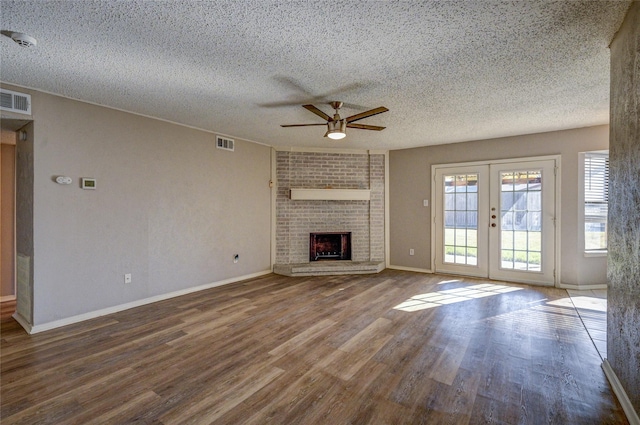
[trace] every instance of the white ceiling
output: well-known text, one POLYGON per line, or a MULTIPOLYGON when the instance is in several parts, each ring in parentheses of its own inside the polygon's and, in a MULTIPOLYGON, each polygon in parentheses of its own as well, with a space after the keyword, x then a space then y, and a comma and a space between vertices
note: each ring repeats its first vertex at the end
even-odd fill
POLYGON ((395 149, 589 126, 609 123, 609 44, 622 21, 631 1, 276 1, 262 0, 190 1, 1 1, 0 77, 2 81, 275 146, 286 146, 367 149, 395 149), (388 127, 382 132, 350 129, 342 142, 323 138, 324 127, 280 128, 280 124, 323 122, 299 105, 310 102, 331 114, 330 107, 321 103, 339 99, 352 107, 343 111, 342 117, 383 105, 391 111, 357 122, 388 127), (11 31, 28 33, 39 41, 36 48, 21 48, 7 36, 11 31))

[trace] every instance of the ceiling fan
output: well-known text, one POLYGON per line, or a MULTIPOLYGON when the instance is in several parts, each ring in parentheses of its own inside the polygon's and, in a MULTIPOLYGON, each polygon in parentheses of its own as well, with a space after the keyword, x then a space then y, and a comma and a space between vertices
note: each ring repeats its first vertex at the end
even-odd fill
POLYGON ((344 102, 336 101, 328 103, 335 111, 333 118, 316 107, 310 104, 302 105, 304 108, 326 120, 326 123, 301 124, 281 125, 281 127, 295 127, 308 126, 327 125, 327 131, 324 136, 337 140, 346 137, 346 128, 352 128, 381 131, 387 127, 359 124, 353 122, 388 111, 386 107, 381 106, 343 119, 339 114, 339 110, 342 106, 344 102))

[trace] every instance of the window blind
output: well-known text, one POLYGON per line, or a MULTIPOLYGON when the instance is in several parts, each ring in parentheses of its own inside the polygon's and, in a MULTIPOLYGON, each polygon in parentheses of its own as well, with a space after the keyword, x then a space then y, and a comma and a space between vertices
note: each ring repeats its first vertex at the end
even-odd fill
POLYGON ((585 251, 604 250, 608 249, 606 243, 608 204, 609 168, 609 157, 608 153, 603 153, 587 152, 584 158, 584 189, 585 211, 585 251))
POLYGON ((608 203, 609 166, 609 161, 608 154, 594 153, 585 153, 585 202, 608 203))

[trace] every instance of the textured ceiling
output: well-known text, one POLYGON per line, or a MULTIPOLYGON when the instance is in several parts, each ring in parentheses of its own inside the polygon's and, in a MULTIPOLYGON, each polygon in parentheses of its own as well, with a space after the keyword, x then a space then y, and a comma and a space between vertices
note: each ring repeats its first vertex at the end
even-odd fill
POLYGON ((630 1, 319 1, 13 1, 1 0, 0 77, 2 81, 275 146, 285 146, 369 149, 394 149, 581 127, 607 123, 609 114, 609 44, 623 19, 630 1), (323 122, 299 104, 312 103, 331 114, 330 107, 321 103, 339 99, 349 105, 342 117, 383 105, 391 111, 358 122, 388 127, 382 132, 350 129, 341 142, 324 138, 324 127, 280 128, 280 124, 323 122), (6 35, 11 31, 28 33, 39 41, 36 48, 21 48, 6 35))

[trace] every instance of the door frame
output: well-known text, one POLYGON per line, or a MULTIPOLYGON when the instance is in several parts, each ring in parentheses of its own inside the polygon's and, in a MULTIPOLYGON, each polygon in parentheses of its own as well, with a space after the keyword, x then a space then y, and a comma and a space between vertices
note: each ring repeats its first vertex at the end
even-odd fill
MULTIPOLYGON (((436 171, 441 168, 447 168, 486 165, 517 163, 522 162, 552 160, 555 162, 555 186, 554 190, 555 216, 554 252, 555 270, 553 287, 560 287, 561 279, 561 203, 561 155, 552 155, 529 157, 517 157, 504 159, 438 164, 431 165, 431 218, 430 222, 431 256, 431 270, 436 270, 436 253, 438 248, 436 242, 436 214, 438 205, 436 195, 436 171)), ((535 283, 528 284, 539 285, 535 283)))

